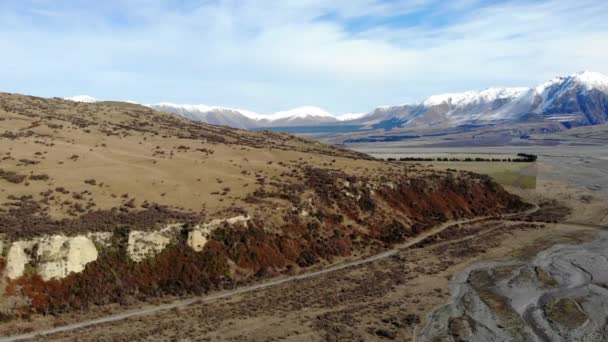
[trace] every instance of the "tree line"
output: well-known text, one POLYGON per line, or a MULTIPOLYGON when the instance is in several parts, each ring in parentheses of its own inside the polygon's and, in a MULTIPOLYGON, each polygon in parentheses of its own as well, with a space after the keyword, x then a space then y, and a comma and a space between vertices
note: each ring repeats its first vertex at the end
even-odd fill
POLYGON ((440 157, 436 158, 428 157, 413 157, 391 158, 385 159, 388 161, 403 161, 426 162, 535 162, 538 158, 536 155, 523 153, 518 153, 516 158, 492 158, 470 157, 463 158, 447 157, 440 157))

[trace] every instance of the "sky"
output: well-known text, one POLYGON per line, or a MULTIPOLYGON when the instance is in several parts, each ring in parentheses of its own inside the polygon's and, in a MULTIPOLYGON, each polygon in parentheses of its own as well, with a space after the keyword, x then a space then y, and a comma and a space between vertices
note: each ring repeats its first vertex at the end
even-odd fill
POLYGON ((84 94, 107 100, 128 100, 143 103, 168 102, 224 106, 268 113, 306 105, 315 105, 334 113, 365 112, 379 106, 418 102, 432 94, 482 89, 493 86, 533 86, 556 76, 587 70, 608 73, 608 0, 588 0, 483 1, 475 0, 195 0, 0 0, 0 91, 51 97, 65 97, 84 94))

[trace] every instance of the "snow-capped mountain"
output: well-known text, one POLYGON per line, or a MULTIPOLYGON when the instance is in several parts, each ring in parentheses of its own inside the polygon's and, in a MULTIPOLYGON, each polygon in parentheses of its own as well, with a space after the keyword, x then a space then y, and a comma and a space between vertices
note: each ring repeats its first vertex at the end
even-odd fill
POLYGON ((242 128, 339 125, 346 124, 388 129, 399 128, 442 128, 471 125, 480 126, 502 123, 547 122, 558 122, 567 127, 582 125, 591 125, 608 122, 608 77, 599 73, 586 71, 571 75, 558 77, 533 88, 518 87, 512 88, 491 88, 480 91, 434 95, 416 104, 379 107, 368 113, 351 113, 336 116, 315 106, 307 106, 271 114, 259 114, 244 110, 217 107, 169 104, 150 105, 150 107, 179 114, 190 119, 242 128))
POLYGON ((77 95, 79 96, 68 97, 63 99, 77 102, 91 103, 94 103, 98 101, 97 99, 91 96, 87 95, 77 95))
POLYGON ((285 111, 281 111, 270 115, 264 116, 264 118, 269 120, 292 119, 305 118, 309 117, 326 118, 334 118, 334 116, 328 112, 318 107, 310 106, 304 106, 285 111))
POLYGON ((264 127, 310 126, 337 123, 340 119, 328 112, 320 108, 312 106, 306 106, 295 108, 290 110, 277 112, 272 114, 260 114, 247 110, 201 105, 195 105, 164 103, 146 105, 155 109, 174 113, 189 119, 206 122, 212 124, 225 125, 237 128, 250 129, 264 127))
POLYGON ((608 77, 599 73, 586 71, 577 74, 564 77, 557 77, 545 83, 534 89, 535 98, 532 104, 535 112, 543 115, 546 119, 555 120, 562 122, 573 122, 585 124, 596 124, 608 122, 608 77))
MULTIPOLYGON (((337 117, 330 113, 318 107, 312 106, 304 106, 285 111, 281 111, 270 114, 260 114, 247 110, 223 107, 203 105, 179 104, 164 102, 154 104, 150 104, 144 105, 151 108, 162 111, 170 112, 191 120, 205 122, 210 124, 230 126, 236 128, 247 129, 269 127, 310 126, 329 124, 337 123, 344 120, 349 120, 359 117, 364 114, 347 114, 337 117)), ((79 96, 68 97, 63 99, 79 102, 94 103, 100 101, 95 98, 87 95, 77 95, 79 96)), ((131 103, 137 103, 133 101, 124 101, 131 103)))
MULTIPOLYGON (((491 88, 481 91, 470 91, 462 93, 454 93, 435 95, 431 96, 418 104, 409 104, 394 106, 387 106, 379 107, 370 113, 352 121, 351 123, 370 125, 380 128, 390 129, 395 127, 444 126, 462 125, 472 121, 488 119, 493 115, 499 115, 498 111, 506 104, 525 93, 529 88, 491 88)), ((498 116, 492 119, 500 119, 498 116)))
POLYGON ((513 99, 529 89, 527 88, 490 88, 478 92, 474 91, 470 91, 462 93, 449 94, 433 95, 426 99, 423 103, 426 106, 431 106, 440 105, 446 103, 453 107, 475 105, 482 103, 488 103, 500 99, 513 99))
POLYGON ((341 121, 345 121, 356 120, 361 118, 368 114, 366 113, 346 113, 338 116, 337 117, 338 120, 341 121))
POLYGON ((257 114, 244 110, 218 107, 214 107, 203 105, 173 104, 174 103, 158 103, 160 104, 147 105, 147 106, 157 110, 174 113, 190 120, 205 122, 211 124, 228 126, 236 128, 247 129, 258 127, 257 122, 254 118, 257 114))
POLYGON ((258 123, 262 126, 270 127, 289 126, 311 126, 338 122, 338 120, 334 115, 320 108, 312 106, 305 106, 278 112, 268 115, 264 115, 258 123))
POLYGON ((599 73, 584 71, 572 75, 557 77, 534 88, 491 88, 480 91, 471 91, 462 93, 435 95, 428 98, 419 104, 413 104, 389 107, 380 107, 368 114, 351 122, 386 129, 402 127, 406 128, 427 127, 450 127, 468 125, 486 125, 506 122, 557 121, 567 127, 583 125, 593 125, 608 122, 608 77, 599 73))
MULTIPOLYGON (((491 88, 480 91, 434 95, 416 104, 379 107, 368 113, 351 113, 335 115, 315 106, 305 106, 269 114, 261 114, 246 110, 213 106, 166 103, 151 104, 146 106, 163 111, 171 112, 192 120, 245 129, 270 127, 318 126, 347 124, 386 129, 401 128, 442 128, 472 125, 481 126, 502 123, 543 122, 558 122, 566 128, 581 125, 593 125, 608 122, 608 77, 596 72, 584 71, 572 75, 556 77, 533 88, 491 88)), ((82 95, 65 99, 82 102, 97 102, 94 97, 82 95)))

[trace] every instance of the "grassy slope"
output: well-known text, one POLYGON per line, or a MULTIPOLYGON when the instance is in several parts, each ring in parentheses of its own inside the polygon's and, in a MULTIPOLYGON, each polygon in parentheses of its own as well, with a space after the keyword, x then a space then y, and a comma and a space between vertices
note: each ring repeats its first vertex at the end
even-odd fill
POLYGON ((17 95, 1 94, 0 99, 0 141, 0 168, 23 176, 46 175, 49 179, 35 180, 29 179, 19 184, 0 179, 0 206, 11 202, 10 197, 33 196, 36 200, 44 199, 39 194, 63 186, 69 193, 54 192, 47 206, 49 214, 56 218, 69 217, 76 203, 86 207, 90 202, 95 204, 90 210, 120 207, 132 199, 137 208, 145 201, 163 204, 179 209, 198 212, 203 210, 212 215, 234 207, 252 207, 243 199, 261 186, 260 182, 280 179, 291 181, 284 174, 297 164, 328 165, 348 169, 368 167, 368 163, 381 169, 387 167, 383 164, 351 159, 362 155, 287 135, 263 132, 249 132, 197 123, 137 106, 126 106, 112 102, 97 104, 77 103, 55 99, 47 100, 17 95), (93 179, 96 185, 84 183, 93 179), (82 194, 82 198, 75 198, 75 194, 82 194))
POLYGON ((333 260, 337 257, 365 255, 406 240, 439 223, 452 219, 517 211, 527 206, 486 177, 452 170, 440 171, 420 165, 376 161, 363 154, 280 133, 246 131, 192 122, 174 115, 137 107, 108 104, 89 104, 0 93, 0 230, 11 239, 61 232, 72 234, 94 230, 113 231, 117 248, 104 252, 82 272, 60 281, 44 282, 34 276, 17 279, 9 284, 7 294, 34 298, 35 310, 57 312, 76 307, 122 301, 133 296, 142 299, 167 294, 198 293, 222 286, 225 279, 240 280, 274 274, 333 260), (179 241, 151 260, 135 264, 126 257, 121 244, 126 233, 123 228, 152 229, 170 221, 194 223, 246 213, 254 218, 247 228, 227 225, 216 229, 202 252, 196 253, 179 241))
POLYGON ((526 189, 532 189, 536 188, 535 163, 508 162, 435 162, 437 168, 450 168, 469 171, 488 175, 500 184, 526 189))
MULTIPOLYGON (((436 170, 445 170, 450 169, 473 172, 490 176, 493 180, 502 185, 515 187, 523 189, 535 189, 537 180, 536 171, 536 163, 508 162, 469 162, 449 161, 447 162, 439 161, 433 162, 404 162, 411 164, 420 164, 436 170)), ((493 154, 481 154, 451 153, 449 154, 407 154, 411 157, 442 158, 446 157, 451 158, 474 158, 478 157, 485 158, 515 158, 515 155, 493 154)), ((386 154, 378 156, 381 158, 393 157, 399 158, 399 155, 386 154)))

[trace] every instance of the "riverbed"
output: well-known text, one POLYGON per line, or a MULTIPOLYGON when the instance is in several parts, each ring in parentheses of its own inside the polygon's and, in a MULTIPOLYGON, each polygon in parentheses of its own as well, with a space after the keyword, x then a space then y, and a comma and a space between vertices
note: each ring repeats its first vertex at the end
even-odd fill
POLYGON ((608 341, 608 232, 599 232, 592 241, 573 245, 556 245, 541 252, 530 260, 508 260, 478 263, 455 275, 450 286, 450 297, 448 302, 433 312, 418 337, 418 341, 608 341))

